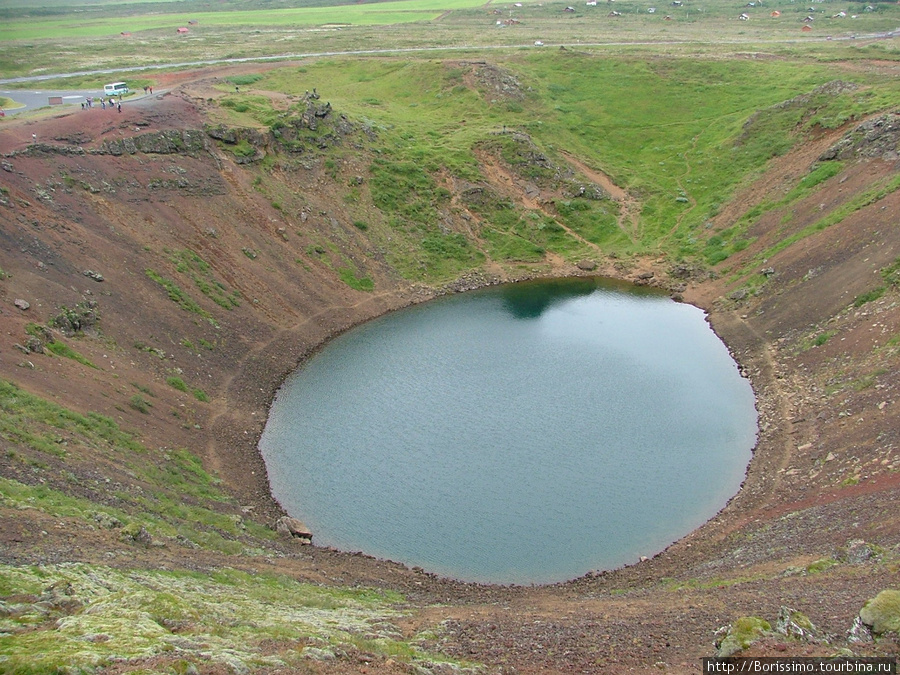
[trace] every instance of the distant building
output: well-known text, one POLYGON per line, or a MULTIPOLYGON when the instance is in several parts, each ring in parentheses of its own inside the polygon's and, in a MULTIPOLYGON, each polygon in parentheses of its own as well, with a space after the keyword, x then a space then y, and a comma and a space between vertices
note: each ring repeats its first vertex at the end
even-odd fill
POLYGON ((186 27, 180 27, 176 30, 178 34, 185 34, 189 33, 189 29, 186 27))

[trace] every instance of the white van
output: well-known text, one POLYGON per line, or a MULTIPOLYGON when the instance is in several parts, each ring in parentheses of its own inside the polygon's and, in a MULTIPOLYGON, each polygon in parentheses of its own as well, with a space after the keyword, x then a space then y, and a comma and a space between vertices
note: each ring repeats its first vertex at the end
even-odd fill
POLYGON ((125 82, 117 82, 104 85, 104 94, 107 96, 121 96, 127 94, 129 90, 125 82))

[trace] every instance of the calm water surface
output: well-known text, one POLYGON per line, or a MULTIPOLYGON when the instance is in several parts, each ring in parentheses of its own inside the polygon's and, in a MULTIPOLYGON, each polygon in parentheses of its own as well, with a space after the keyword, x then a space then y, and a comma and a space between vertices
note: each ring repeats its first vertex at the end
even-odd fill
POLYGON ((739 488, 755 441, 757 419, 752 390, 698 308, 599 281, 582 279, 519 284, 454 296, 388 315, 351 331, 334 340, 287 381, 275 401, 260 444, 274 494, 288 512, 309 524, 319 544, 395 560, 459 579, 501 583, 543 583, 572 579, 590 570, 611 569, 658 552, 714 515, 739 488))

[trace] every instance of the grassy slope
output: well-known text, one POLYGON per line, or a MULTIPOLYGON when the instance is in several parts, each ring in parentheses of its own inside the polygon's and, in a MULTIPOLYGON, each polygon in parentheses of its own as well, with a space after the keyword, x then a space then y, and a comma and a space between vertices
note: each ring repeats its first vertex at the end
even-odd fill
MULTIPOLYGON (((837 76, 828 65, 776 60, 761 62, 675 57, 662 61, 628 57, 606 58, 589 54, 554 53, 498 59, 497 65, 516 76, 522 98, 493 97, 463 84, 472 69, 467 65, 409 59, 325 60, 303 67, 272 71, 250 87, 255 91, 273 90, 298 95, 318 83, 327 83, 326 97, 337 108, 377 130, 380 149, 390 164, 373 163, 372 199, 397 227, 434 232, 441 201, 436 177, 444 173, 473 181, 485 180, 473 151, 484 144, 501 145, 509 155, 514 149, 502 130, 522 130, 557 166, 565 163, 559 151, 565 150, 606 173, 642 201, 639 233, 630 240, 614 227, 616 205, 577 197, 557 203, 557 221, 608 252, 624 255, 664 252, 674 260, 700 258, 715 264, 748 244, 744 234, 753 221, 748 217, 723 232, 710 232, 706 225, 735 189, 763 169, 770 159, 785 154, 816 128, 833 128, 884 108, 899 93, 896 81, 841 73, 843 80, 860 85, 832 96, 831 89, 817 90, 837 76), (761 79, 771 84, 763 88, 754 84, 761 79)), ((544 222, 545 214, 518 207, 512 210, 495 206, 481 211, 485 227, 527 240, 532 250, 553 250, 569 258, 594 253, 567 237, 553 240, 526 226, 530 220, 544 222)), ((249 107, 255 93, 246 90, 225 100, 244 101, 255 124, 270 122, 264 93, 249 107)), ((520 247, 507 251, 488 245, 481 249, 489 258, 512 262, 527 252, 520 247)), ((459 250, 457 272, 478 261, 473 251, 459 250)), ((798 191, 781 198, 779 206, 803 196, 804 184, 798 184, 798 191)), ((808 190, 832 174, 812 178, 804 187, 808 190)), ((756 217, 775 204, 756 208, 756 217)), ((419 245, 415 258, 427 257, 419 245)))

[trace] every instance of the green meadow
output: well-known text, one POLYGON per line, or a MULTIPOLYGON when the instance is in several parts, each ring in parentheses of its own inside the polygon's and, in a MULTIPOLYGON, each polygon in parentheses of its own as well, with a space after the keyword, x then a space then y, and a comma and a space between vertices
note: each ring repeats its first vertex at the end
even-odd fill
POLYGON ((194 11, 180 3, 162 6, 149 13, 140 13, 140 8, 151 3, 129 3, 129 12, 121 13, 116 5, 113 9, 73 12, 71 6, 59 5, 59 11, 36 12, 5 10, 16 19, 0 28, 0 40, 22 39, 99 37, 120 34, 123 30, 134 33, 177 28, 188 25, 188 21, 196 22, 194 31, 202 31, 208 28, 234 27, 243 30, 312 27, 332 24, 345 25, 387 25, 420 21, 429 21, 446 12, 474 7, 482 4, 474 0, 398 0, 394 2, 332 6, 296 7, 272 9, 237 9, 247 5, 237 5, 214 11, 194 11))
MULTIPOLYGON (((755 60, 673 55, 665 58, 553 50, 493 56, 492 70, 517 81, 515 96, 494 96, 484 85, 472 83, 467 62, 407 57, 335 58, 271 70, 220 100, 235 124, 277 129, 280 113, 272 108, 266 92, 281 92, 299 96, 315 87, 333 107, 376 134, 368 187, 378 218, 362 200, 358 218, 367 222, 367 236, 392 242, 394 263, 410 277, 425 280, 446 279, 488 258, 510 263, 536 261, 548 250, 572 259, 592 254, 592 246, 621 255, 664 253, 674 258, 718 263, 749 244, 744 234, 756 220, 748 217, 724 232, 710 233, 709 223, 735 190, 819 128, 832 128, 890 106, 900 95, 900 84, 894 78, 835 71, 829 64, 793 59, 755 60), (441 236, 436 224, 449 196, 440 188, 437 176, 452 176, 475 183, 486 179, 480 157, 495 156, 538 184, 551 185, 551 173, 521 158, 536 151, 555 166, 565 166, 564 152, 609 175, 617 185, 640 198, 641 210, 635 227, 618 224, 618 204, 577 196, 557 202, 554 215, 512 203, 495 194, 466 205, 481 217, 480 248, 454 235, 441 236), (839 78, 848 86, 837 93, 827 84, 839 78), (398 246, 397 234, 405 236, 408 247, 398 246)), ((780 207, 807 194, 800 175, 797 188, 777 202, 780 207)), ((289 215, 293 208, 288 197, 281 206, 289 215)))

